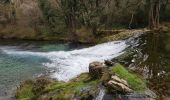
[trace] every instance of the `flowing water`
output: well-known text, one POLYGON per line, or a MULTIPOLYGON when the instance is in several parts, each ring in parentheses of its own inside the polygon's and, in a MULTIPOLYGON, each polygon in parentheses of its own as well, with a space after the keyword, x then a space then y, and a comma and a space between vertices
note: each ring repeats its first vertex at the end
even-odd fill
MULTIPOLYGON (((39 75, 43 74, 47 74, 51 77, 63 81, 67 81, 71 79, 84 72, 88 72, 88 66, 90 62, 97 61, 103 61, 107 59, 111 59, 119 56, 127 52, 133 52, 133 56, 128 56, 128 60, 124 60, 131 66, 128 68, 134 69, 140 71, 137 69, 143 69, 142 72, 151 83, 156 84, 157 88, 161 88, 161 86, 165 86, 168 91, 165 93, 167 94, 169 90, 169 60, 169 46, 168 39, 164 39, 167 37, 158 37, 159 39, 162 38, 162 40, 153 40, 154 36, 158 36, 154 34, 155 35, 143 35, 139 37, 138 36, 128 39, 124 40, 105 43, 94 46, 89 47, 79 46, 73 46, 65 43, 45 42, 33 42, 23 41, 19 42, 13 41, 0 41, 0 100, 5 98, 7 100, 10 96, 12 89, 23 80, 30 79, 39 75), (161 51, 157 50, 161 48, 161 51)), ((104 91, 101 91, 101 94, 104 95, 104 91)), ((149 86, 153 86, 150 83, 149 86)))
POLYGON ((46 74, 48 70, 43 64, 44 63, 49 63, 50 61, 48 58, 41 56, 34 55, 34 51, 36 55, 37 50, 38 51, 45 52, 43 53, 50 51, 69 50, 72 49, 67 45, 69 44, 62 44, 45 42, 19 41, 14 40, 10 41, 9 40, 7 41, 2 40, 1 42, 0 40, 0 100, 6 100, 11 99, 11 96, 14 90, 21 81, 29 79, 33 79, 32 78, 42 74, 46 74), (18 52, 28 51, 33 53, 32 55, 26 54, 15 54, 15 51, 18 52), (10 54, 10 51, 12 51, 14 52, 10 54))
POLYGON ((49 75, 53 78, 63 81, 68 81, 71 79, 84 72, 88 72, 88 66, 90 62, 97 61, 102 61, 116 57, 124 53, 124 50, 134 43, 129 43, 129 42, 134 39, 130 39, 126 40, 110 42, 86 48, 80 47, 82 46, 74 47, 73 47, 68 44, 60 43, 61 44, 51 43, 42 43, 23 41, 19 42, 13 41, 1 41, 0 50, 0 100, 5 98, 6 100, 10 97, 11 93, 10 93, 12 88, 14 88, 15 89, 17 84, 22 81, 28 79, 30 79, 39 75, 44 74, 50 73, 49 75))

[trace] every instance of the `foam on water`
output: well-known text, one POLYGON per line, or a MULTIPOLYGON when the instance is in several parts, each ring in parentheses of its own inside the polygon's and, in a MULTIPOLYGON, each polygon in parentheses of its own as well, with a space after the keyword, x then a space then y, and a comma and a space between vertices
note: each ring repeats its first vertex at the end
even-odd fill
POLYGON ((125 39, 124 41, 120 41, 110 42, 102 44, 97 45, 92 47, 76 50, 68 51, 42 52, 23 51, 21 51, 13 49, 2 49, 2 51, 6 53, 6 54, 20 56, 33 56, 31 57, 39 56, 44 57, 50 60, 50 62, 46 63, 41 63, 44 65, 49 68, 51 68, 55 69, 55 73, 54 73, 50 76, 53 78, 59 79, 57 80, 67 81, 71 79, 84 72, 88 72, 88 66, 90 62, 97 61, 102 61, 116 57, 124 53, 124 50, 130 45, 127 45, 125 39))

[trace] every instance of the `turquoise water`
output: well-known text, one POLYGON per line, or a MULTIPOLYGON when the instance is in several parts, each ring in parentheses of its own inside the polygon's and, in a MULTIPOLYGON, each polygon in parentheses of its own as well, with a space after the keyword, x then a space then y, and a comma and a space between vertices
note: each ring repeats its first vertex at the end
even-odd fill
POLYGON ((117 41, 105 43, 90 47, 86 46, 64 43, 47 42, 29 41, 0 41, 0 100, 11 100, 11 96, 13 96, 14 95, 10 93, 15 93, 11 90, 15 89, 17 84, 24 80, 31 79, 39 75, 43 75, 46 74, 50 76, 52 78, 63 81, 68 81, 73 78, 82 73, 87 72, 88 72, 88 68, 89 64, 90 63, 94 61, 102 61, 116 57, 124 53, 124 50, 130 46, 126 43, 132 39, 128 40, 117 41))
POLYGON ((152 90, 157 93, 158 96, 162 99, 163 96, 169 96, 170 91, 170 77, 169 79, 170 71, 169 67, 170 63, 169 54, 170 49, 169 42, 170 44, 169 37, 169 33, 163 34, 147 33, 149 34, 144 34, 139 36, 130 38, 126 40, 109 42, 90 47, 78 45, 73 45, 66 43, 47 42, 29 41, 0 41, 0 100, 11 100, 11 96, 13 96, 13 91, 20 82, 24 80, 31 79, 40 75, 48 74, 49 76, 58 80, 67 81, 75 77, 81 73, 88 72, 88 67, 91 62, 95 61, 99 61, 103 62, 105 60, 109 60, 129 51, 130 53, 126 60, 122 59, 121 61, 125 62, 130 69, 137 72, 144 76, 148 82, 148 87, 152 90))
POLYGON ((169 79, 170 72, 169 67, 170 69, 170 54, 170 40, 169 33, 163 34, 147 33, 149 34, 144 34, 139 36, 120 41, 116 41, 105 43, 90 47, 78 45, 73 45, 66 43, 47 42, 29 41, 0 41, 0 100, 11 100, 11 96, 13 92, 12 90, 15 89, 17 84, 24 80, 31 79, 40 75, 48 74, 51 77, 63 81, 67 81, 75 77, 81 73, 88 72, 88 67, 90 62, 97 61, 102 61, 120 56, 120 55, 129 51, 133 54, 127 57, 127 62, 125 58, 123 60, 131 70, 135 71, 140 74, 144 76, 148 82, 148 87, 159 95, 161 100, 163 96, 168 96, 170 92, 170 77, 169 79))
POLYGON ((20 82, 24 80, 31 79, 38 76, 42 74, 46 74, 48 71, 48 70, 43 64, 43 63, 50 62, 49 59, 48 59, 44 57, 33 55, 22 55, 8 54, 3 51, 6 50, 12 50, 23 51, 40 52, 44 52, 55 51, 66 50, 70 49, 68 45, 69 44, 50 42, 43 42, 21 41, 17 42, 13 40, 14 41, 2 41, 1 39, 0 44, 0 100, 6 100, 11 99, 11 96, 13 92, 12 90, 14 90, 20 82))

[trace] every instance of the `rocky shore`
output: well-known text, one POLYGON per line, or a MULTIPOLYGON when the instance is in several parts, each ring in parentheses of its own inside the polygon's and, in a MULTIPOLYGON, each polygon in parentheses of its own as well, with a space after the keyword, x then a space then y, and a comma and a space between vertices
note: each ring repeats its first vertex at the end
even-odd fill
MULTIPOLYGON (((68 100, 72 99, 77 100, 94 100, 92 99, 101 100, 111 100, 114 98, 120 100, 118 99, 129 100, 155 100, 156 96, 153 92, 148 89, 146 85, 147 81, 141 78, 141 76, 135 73, 130 71, 120 64, 117 62, 121 62, 118 60, 116 60, 116 63, 108 60, 103 63, 101 62, 93 62, 89 64, 89 73, 83 73, 75 78, 71 80, 68 82, 63 82, 51 79, 48 77, 40 77, 33 80, 29 80, 22 82, 22 84, 17 88, 16 93, 15 95, 18 100, 24 100, 22 99, 31 100, 68 100)), ((98 37, 98 41, 97 43, 103 42, 112 41, 119 39, 124 39, 132 36, 136 34, 137 33, 147 32, 150 30, 126 30, 126 31, 115 33, 117 34, 112 34, 108 35, 103 38, 98 37)))
POLYGON ((105 91, 103 97, 100 97, 106 100, 112 100, 111 98, 127 100, 154 100, 154 98, 156 98, 154 93, 147 89, 146 85, 146 81, 141 78, 137 74, 133 74, 135 73, 129 71, 121 65, 117 63, 114 63, 110 61, 105 61, 105 63, 97 62, 93 62, 89 64, 89 73, 84 73, 68 82, 62 82, 43 77, 40 77, 34 80, 28 80, 22 83, 16 92, 16 98, 19 100, 24 100, 22 99, 31 100, 72 100, 70 99, 77 100, 91 100, 95 99, 98 100, 97 98, 100 94, 102 87, 105 91))

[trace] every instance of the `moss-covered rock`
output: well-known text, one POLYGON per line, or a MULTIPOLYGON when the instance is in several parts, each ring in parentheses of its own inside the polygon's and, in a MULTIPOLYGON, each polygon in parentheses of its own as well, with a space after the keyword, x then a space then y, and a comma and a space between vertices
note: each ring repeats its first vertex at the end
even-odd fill
POLYGON ((37 79, 33 81, 27 82, 23 82, 20 87, 20 88, 17 89, 16 98, 17 96, 18 100, 24 100, 24 99, 28 100, 32 100, 36 99, 41 100, 58 100, 59 99, 64 100, 68 100, 75 97, 76 98, 84 98, 95 97, 98 93, 99 92, 98 87, 99 80, 95 80, 91 79, 91 77, 87 74, 89 73, 84 73, 69 82, 61 82, 53 80, 49 80, 45 78, 43 79, 44 78, 37 79))
POLYGON ((114 64, 116 65, 111 68, 111 73, 115 74, 119 77, 127 81, 131 89, 132 88, 134 91, 139 92, 143 92, 146 88, 146 84, 145 80, 142 80, 142 79, 139 75, 135 74, 134 73, 129 71, 121 65, 119 64, 114 64))
MULTIPOLYGON (((17 89, 16 96, 18 100, 68 100, 72 99, 85 100, 90 98, 90 100, 96 98, 99 93, 101 84, 99 83, 103 83, 103 86, 106 86, 108 90, 108 93, 111 89, 111 91, 118 91, 113 87, 114 88, 110 88, 107 86, 109 81, 112 80, 113 82, 113 75, 120 79, 118 80, 123 80, 124 83, 126 80, 128 85, 124 85, 131 89, 132 89, 136 92, 144 92, 142 91, 146 90, 146 83, 137 75, 129 71, 121 65, 119 64, 115 64, 114 66, 104 70, 101 78, 95 79, 92 77, 91 77, 89 73, 84 73, 77 77, 73 79, 68 82, 62 82, 54 80, 50 80, 46 78, 38 78, 35 80, 29 80, 24 82, 19 86, 21 87, 17 89)), ((120 82, 118 82, 121 84, 124 84, 120 82)), ((113 93, 113 92, 109 92, 111 93, 113 93)))

